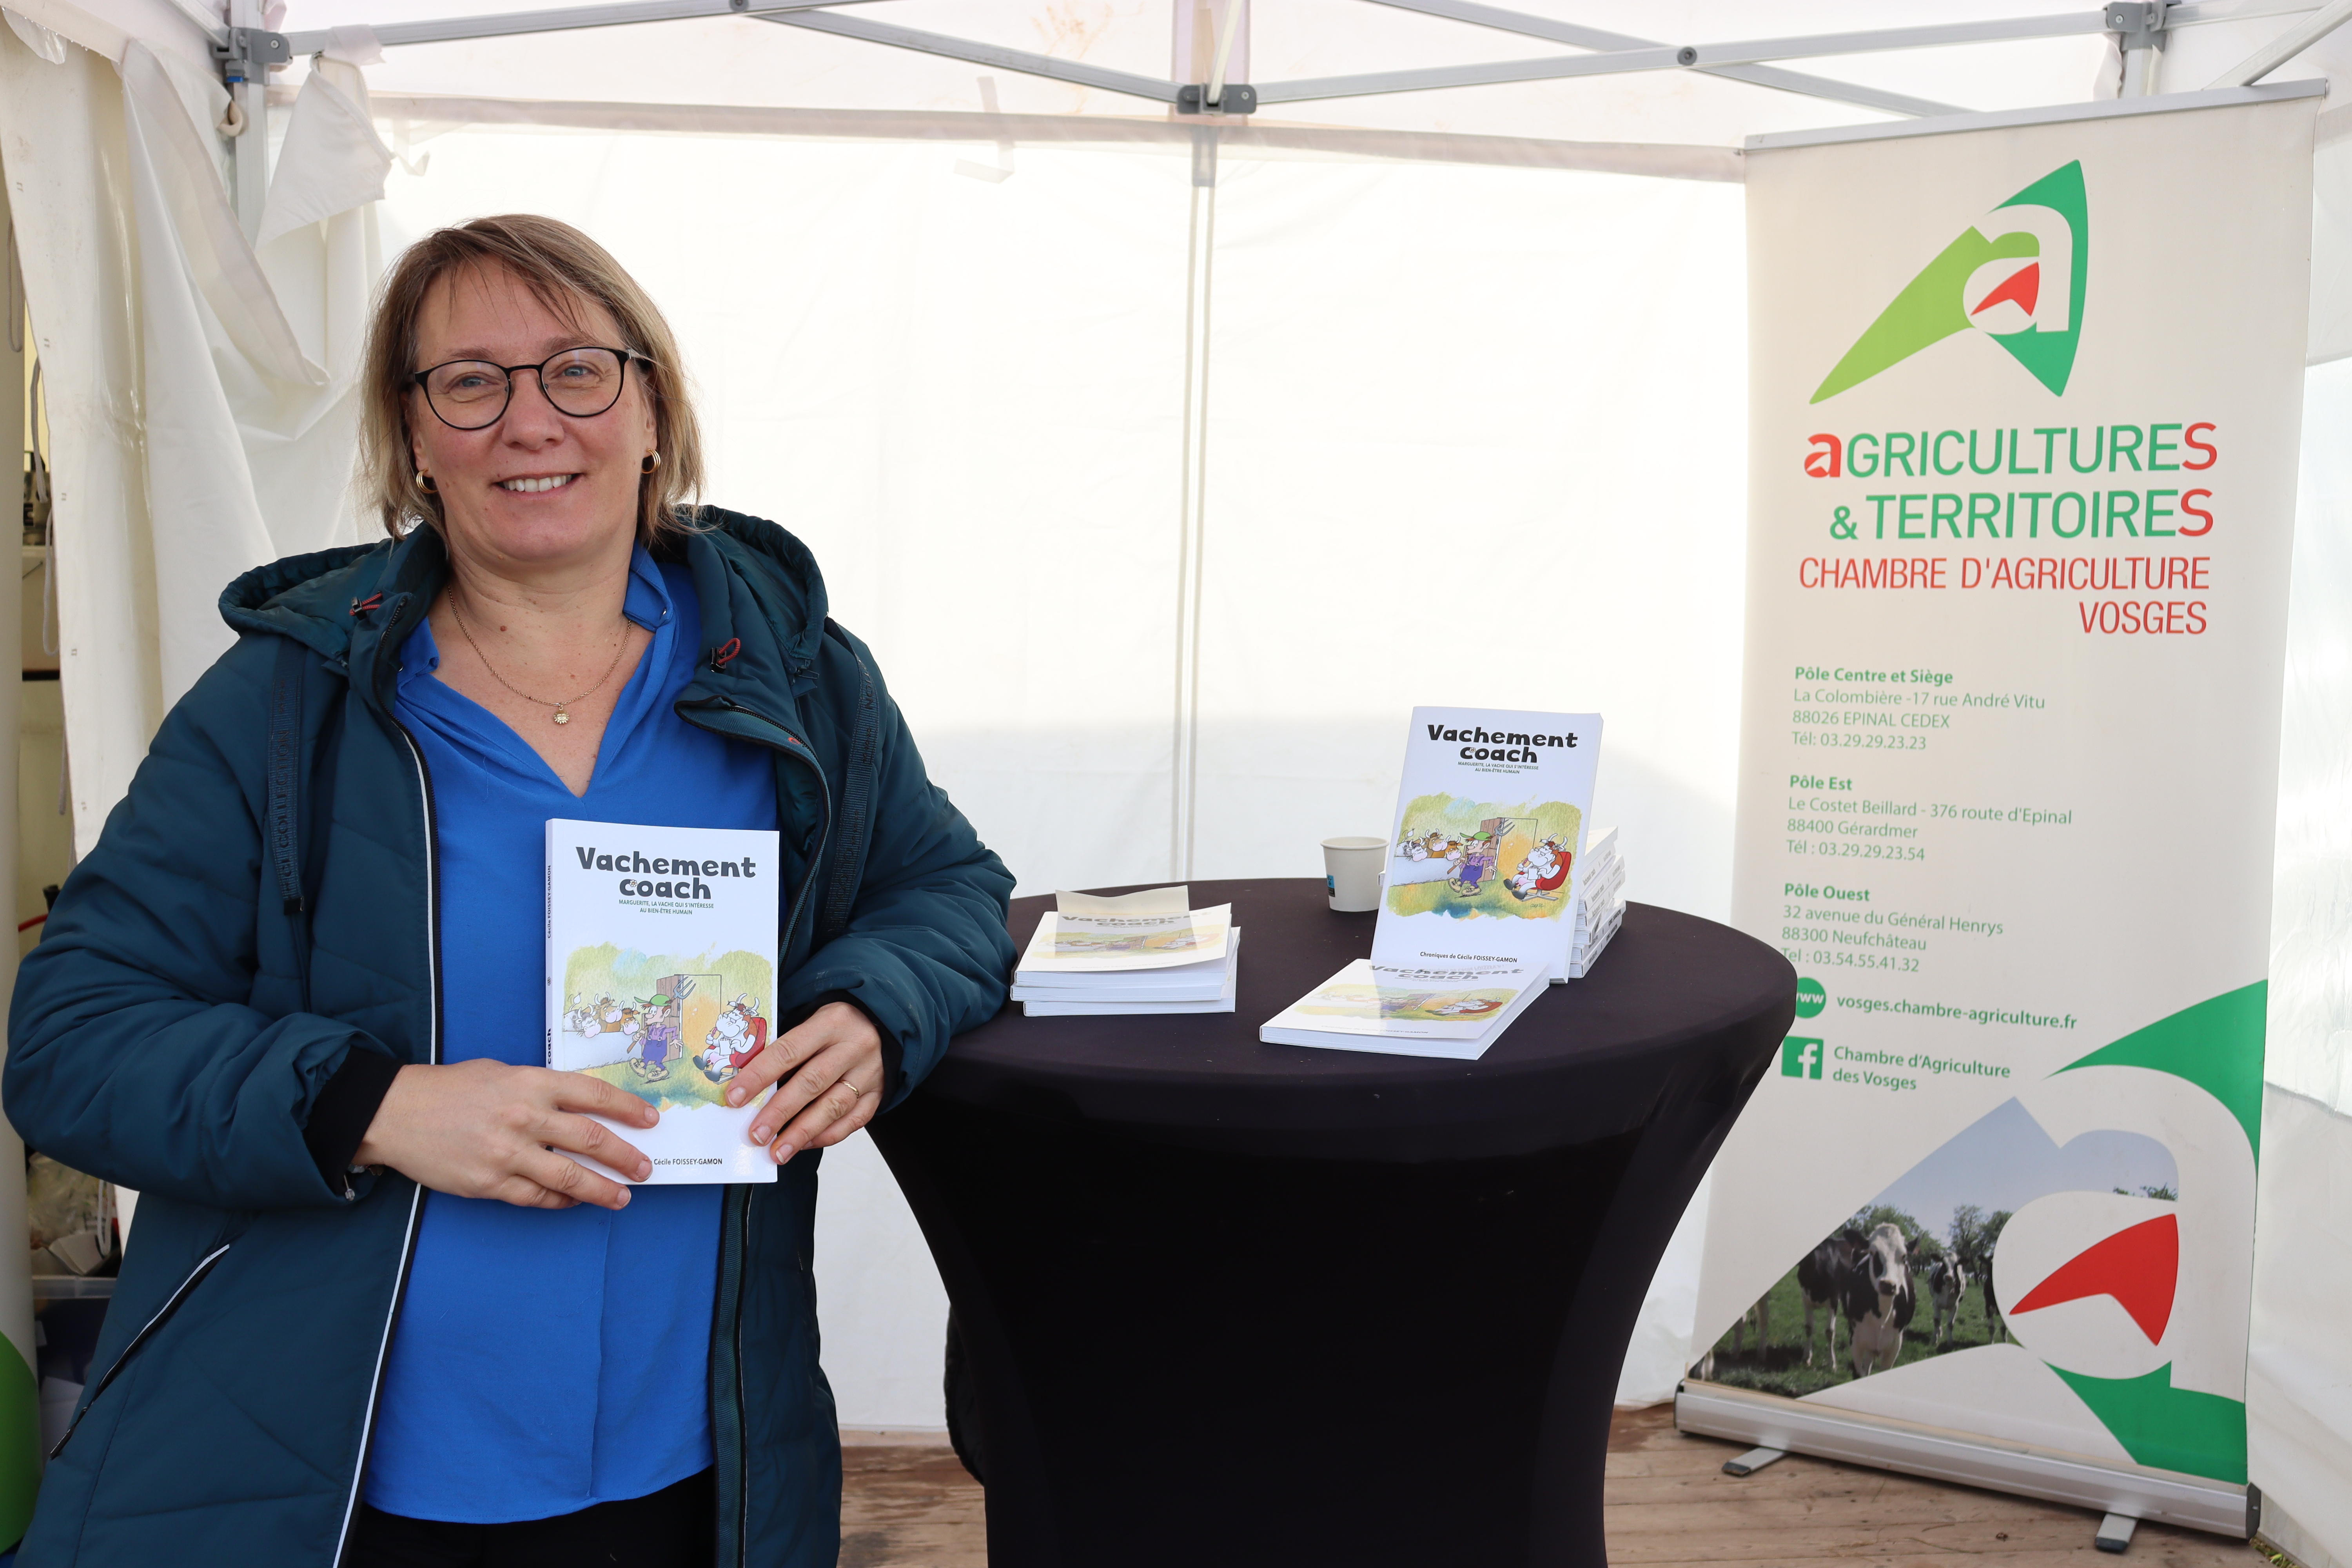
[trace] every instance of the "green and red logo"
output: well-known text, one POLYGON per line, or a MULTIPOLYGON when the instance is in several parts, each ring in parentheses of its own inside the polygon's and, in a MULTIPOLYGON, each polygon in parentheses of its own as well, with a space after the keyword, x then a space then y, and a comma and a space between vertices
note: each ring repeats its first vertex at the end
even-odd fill
POLYGON ((2088 204, 2080 161, 2067 163, 2025 187, 1964 231, 1915 277, 1845 353, 1810 400, 1816 405, 1885 371, 1933 344, 1971 329, 1988 335, 2053 393, 2063 395, 2074 365, 2084 305, 2088 204))

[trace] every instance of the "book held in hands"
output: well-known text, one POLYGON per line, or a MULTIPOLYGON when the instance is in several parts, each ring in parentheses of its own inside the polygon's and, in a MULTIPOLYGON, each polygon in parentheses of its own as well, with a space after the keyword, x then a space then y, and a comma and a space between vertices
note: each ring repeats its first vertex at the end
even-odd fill
POLYGON ((643 1100, 661 1113, 652 1130, 604 1122, 653 1162, 648 1185, 773 1181, 777 1167, 767 1150, 749 1142, 749 1126, 765 1094, 739 1108, 725 1104, 728 1087, 771 1043, 779 919, 779 835, 773 831, 667 827, 551 819, 546 825, 546 1065, 586 1073, 643 1100))

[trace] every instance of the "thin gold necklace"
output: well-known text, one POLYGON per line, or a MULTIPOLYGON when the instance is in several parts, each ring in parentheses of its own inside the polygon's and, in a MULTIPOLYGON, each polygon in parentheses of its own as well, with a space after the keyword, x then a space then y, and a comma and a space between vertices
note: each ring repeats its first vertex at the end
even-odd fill
POLYGON ((570 723, 568 708, 600 690, 614 672, 626 646, 625 626, 611 663, 593 686, 573 698, 556 702, 536 697, 515 687, 498 672, 474 637, 453 595, 448 599, 452 614, 466 639, 486 668, 500 685, 513 694, 535 704, 553 708, 553 723, 562 725, 570 723))

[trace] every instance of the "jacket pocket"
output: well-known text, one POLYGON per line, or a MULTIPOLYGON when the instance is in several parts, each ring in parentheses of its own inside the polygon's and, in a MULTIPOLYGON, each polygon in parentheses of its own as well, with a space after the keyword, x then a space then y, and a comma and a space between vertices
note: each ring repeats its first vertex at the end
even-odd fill
POLYGON ((65 1432, 46 1457, 54 1462, 70 1441, 85 1415, 130 1362, 161 1329, 230 1248, 231 1244, 223 1244, 202 1258, 163 1304, 137 1332, 90 1390, 65 1432))

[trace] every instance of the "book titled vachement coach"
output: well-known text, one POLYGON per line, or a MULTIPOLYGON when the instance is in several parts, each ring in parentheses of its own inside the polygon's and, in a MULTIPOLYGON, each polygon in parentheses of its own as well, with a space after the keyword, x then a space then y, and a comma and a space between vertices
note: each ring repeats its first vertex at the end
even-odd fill
POLYGON ((740 1108, 724 1103, 728 1086, 770 1043, 779 922, 779 834, 773 831, 665 827, 551 819, 546 825, 546 1065, 587 1073, 644 1100, 662 1114, 652 1131, 604 1123, 652 1160, 651 1184, 774 1181, 777 1170, 768 1151, 749 1142, 749 1126, 764 1095, 740 1108))

